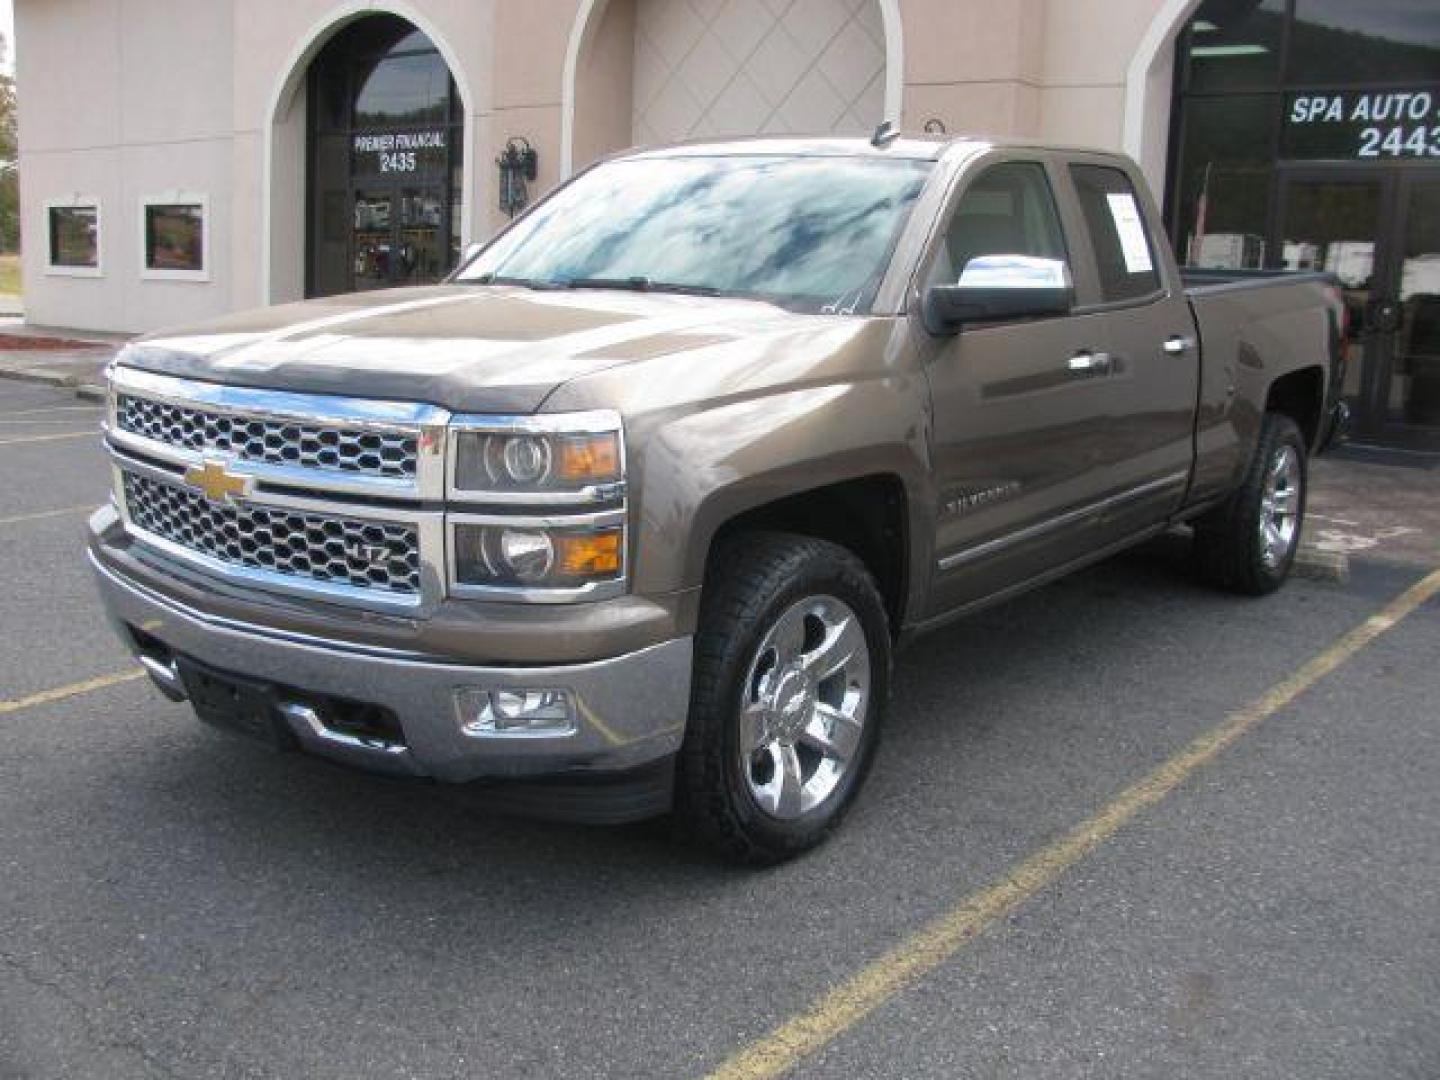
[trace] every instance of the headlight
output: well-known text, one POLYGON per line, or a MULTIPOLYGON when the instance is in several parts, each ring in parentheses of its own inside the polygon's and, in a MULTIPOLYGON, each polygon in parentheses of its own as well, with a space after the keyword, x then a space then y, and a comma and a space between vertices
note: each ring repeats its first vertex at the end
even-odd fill
POLYGON ((452 484, 455 492, 469 493, 562 495, 568 493, 577 494, 622 481, 624 472, 623 452, 618 418, 607 414, 586 414, 581 417, 531 417, 511 428, 480 430, 481 419, 457 423, 452 484), (583 421, 592 430, 574 430, 583 421), (466 423, 476 424, 476 429, 466 430, 466 423))
POLYGON ((453 595, 498 600, 550 602, 603 599, 623 593, 626 586, 626 469, 622 424, 617 412, 598 411, 516 417, 456 416, 451 421, 447 508, 449 586, 453 595))
POLYGON ((576 589, 597 583, 619 581, 624 574, 624 534, 621 525, 554 526, 525 523, 468 523, 462 521, 453 526, 455 583, 462 586, 556 589, 576 589))

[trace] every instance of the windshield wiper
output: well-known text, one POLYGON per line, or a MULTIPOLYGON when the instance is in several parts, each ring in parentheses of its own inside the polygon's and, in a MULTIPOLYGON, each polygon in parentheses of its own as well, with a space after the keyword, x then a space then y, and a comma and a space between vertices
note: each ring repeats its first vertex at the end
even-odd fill
POLYGON ((470 279, 460 279, 460 283, 478 285, 498 285, 513 286, 536 290, 556 290, 566 288, 566 283, 540 279, 499 275, 489 273, 470 279))
POLYGON ((713 286, 693 285, 678 283, 658 282, 644 276, 633 276, 621 278, 585 277, 569 279, 562 282, 560 286, 575 289, 610 289, 640 292, 658 292, 700 296, 720 296, 723 290, 713 286))

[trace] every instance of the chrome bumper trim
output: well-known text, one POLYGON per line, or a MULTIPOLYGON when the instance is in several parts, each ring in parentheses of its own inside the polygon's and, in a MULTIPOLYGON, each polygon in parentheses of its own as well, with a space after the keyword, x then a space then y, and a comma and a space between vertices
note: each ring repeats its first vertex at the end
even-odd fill
POLYGON ((399 720, 406 746, 377 745, 311 724, 309 716, 286 713, 287 723, 307 750, 338 761, 378 771, 407 773, 456 782, 486 777, 521 777, 578 771, 603 772, 629 769, 673 755, 681 746, 689 702, 692 638, 677 638, 615 658, 586 663, 536 667, 487 667, 383 656, 361 649, 273 637, 260 628, 218 623, 169 602, 105 566, 91 553, 90 557, 109 617, 126 645, 140 655, 130 627, 144 627, 144 633, 170 649, 218 669, 319 695, 332 695, 389 708, 399 720), (577 729, 573 735, 553 738, 472 738, 461 732, 453 695, 460 687, 568 688, 576 701, 577 729))

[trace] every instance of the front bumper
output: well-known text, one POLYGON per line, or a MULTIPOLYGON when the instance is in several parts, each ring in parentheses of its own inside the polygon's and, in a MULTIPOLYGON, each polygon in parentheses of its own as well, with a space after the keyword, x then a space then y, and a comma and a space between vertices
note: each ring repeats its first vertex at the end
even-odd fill
POLYGON ((627 771, 670 757, 680 748, 689 701, 692 638, 680 637, 605 660, 544 666, 482 666, 427 660, 386 650, 280 632, 212 617, 165 597, 107 565, 92 551, 90 556, 109 617, 123 640, 171 697, 185 692, 170 663, 173 654, 277 687, 277 713, 302 748, 327 758, 372 770, 448 781, 627 771), (575 730, 565 734, 468 735, 461 731, 455 696, 459 688, 569 690, 575 703, 575 730), (397 719, 404 738, 393 742, 360 737, 327 727, 322 713, 306 704, 315 697, 331 696, 387 708, 397 719))

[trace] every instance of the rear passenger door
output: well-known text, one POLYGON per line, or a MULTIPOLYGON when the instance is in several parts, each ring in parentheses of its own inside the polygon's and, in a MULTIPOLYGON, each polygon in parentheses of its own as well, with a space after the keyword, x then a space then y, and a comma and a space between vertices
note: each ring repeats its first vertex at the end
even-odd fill
POLYGON ((1111 540, 1119 540, 1164 520, 1179 507, 1187 487, 1193 460, 1193 437, 1199 373, 1199 349, 1192 314, 1167 245, 1152 227, 1158 219, 1142 184, 1113 158, 1074 156, 1063 162, 1065 196, 1076 260, 1089 263, 1095 293, 1078 309, 1102 320, 1110 354, 1094 385, 1104 393, 1109 422, 1096 465, 1105 471, 1110 502, 1097 526, 1111 540))
POLYGON ((930 285, 955 284, 977 256, 1002 255, 1064 260, 1075 271, 1055 193, 1056 176, 1046 154, 1014 152, 971 164, 942 221, 942 228, 923 259, 910 307, 913 331, 922 342, 932 403, 931 443, 937 492, 934 582, 930 615, 938 616, 1034 578, 1100 548, 1104 539, 1093 529, 1093 509, 1106 493, 1107 475, 1096 467, 1110 452, 1115 406, 1108 382, 1095 368, 1110 352, 1105 313, 1093 312, 972 324, 949 336, 932 336, 923 326, 923 296, 930 285))

